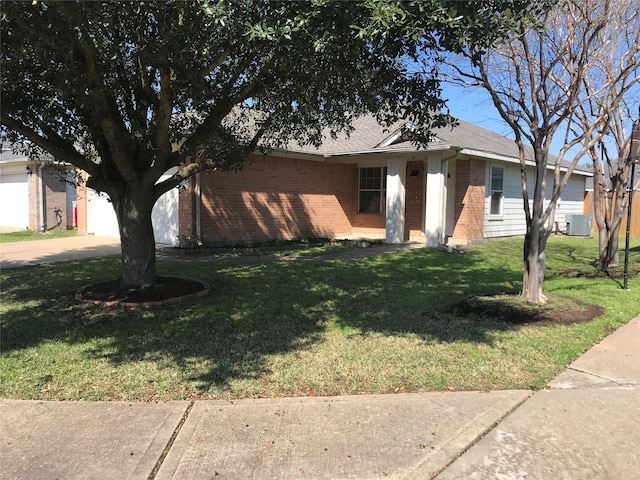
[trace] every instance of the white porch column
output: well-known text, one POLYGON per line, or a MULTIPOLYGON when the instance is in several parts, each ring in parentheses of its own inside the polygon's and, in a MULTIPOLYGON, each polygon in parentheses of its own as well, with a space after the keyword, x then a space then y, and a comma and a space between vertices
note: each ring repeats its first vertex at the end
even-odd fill
POLYGON ((386 207, 386 242, 394 244, 403 243, 405 240, 405 199, 406 193, 405 189, 406 175, 406 160, 394 159, 390 159, 387 163, 386 207))
POLYGON ((425 234, 427 247, 436 247, 443 242, 444 222, 444 178, 443 165, 439 155, 434 157, 429 158, 427 162, 426 189, 425 220, 425 234))

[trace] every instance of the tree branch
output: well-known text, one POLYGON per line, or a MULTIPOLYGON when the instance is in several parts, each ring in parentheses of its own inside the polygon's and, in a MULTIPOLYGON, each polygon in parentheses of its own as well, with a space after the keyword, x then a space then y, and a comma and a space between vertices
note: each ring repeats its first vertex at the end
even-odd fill
MULTIPOLYGON (((124 179, 131 181, 137 178, 138 172, 131 162, 132 152, 126 145, 129 134, 122 121, 115 99, 108 93, 101 73, 103 69, 99 62, 97 49, 85 31, 82 35, 74 35, 74 41, 82 55, 85 66, 85 72, 89 89, 88 101, 90 105, 85 107, 87 116, 91 117, 94 110, 105 139, 108 143, 113 162, 124 179)), ((63 17, 69 23, 69 27, 72 31, 76 28, 81 28, 82 22, 66 2, 59 2, 51 5, 60 11, 63 17)))
MULTIPOLYGON (((25 137, 27 140, 48 152, 58 161, 66 162, 90 173, 97 167, 94 163, 89 161, 74 148, 57 135, 54 139, 44 137, 40 135, 33 129, 14 119, 3 114, 0 116, 1 120, 1 124, 18 133, 25 137)), ((51 129, 49 135, 55 133, 51 129)))
POLYGON ((210 73, 216 68, 222 64, 229 56, 229 51, 223 51, 218 54, 207 66, 200 70, 199 75, 200 77, 204 77, 210 73))

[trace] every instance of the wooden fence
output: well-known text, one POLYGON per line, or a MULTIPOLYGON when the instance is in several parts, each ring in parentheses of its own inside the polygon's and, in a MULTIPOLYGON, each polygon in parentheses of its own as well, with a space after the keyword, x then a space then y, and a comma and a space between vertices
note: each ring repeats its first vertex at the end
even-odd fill
MULTIPOLYGON (((631 223, 630 236, 640 236, 640 191, 636 191, 634 194, 632 208, 631 223)), ((584 201, 584 213, 593 215, 593 196, 594 192, 592 191, 586 193, 584 201)), ((620 235, 626 235, 627 215, 625 211, 625 213, 620 230, 620 235)), ((592 218, 592 231, 595 235, 598 231, 597 225, 594 218, 592 218)))

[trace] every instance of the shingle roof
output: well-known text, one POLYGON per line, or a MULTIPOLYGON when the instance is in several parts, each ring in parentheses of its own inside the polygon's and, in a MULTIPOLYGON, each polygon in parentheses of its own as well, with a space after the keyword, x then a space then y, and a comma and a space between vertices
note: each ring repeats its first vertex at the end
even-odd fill
MULTIPOLYGON (((0 148, 0 163, 8 163, 24 161, 36 161, 28 155, 23 153, 14 153, 11 147, 11 144, 7 142, 2 142, 0 148)), ((48 161, 52 161, 53 157, 49 154, 45 152, 37 161, 48 161)))
MULTIPOLYGON (((417 151, 421 149, 409 141, 398 141, 389 145, 385 142, 391 139, 401 131, 406 123, 400 122, 388 128, 381 127, 373 116, 364 116, 355 120, 353 124, 354 129, 349 136, 342 134, 333 140, 329 134, 325 135, 323 143, 320 147, 291 145, 287 150, 294 152, 301 152, 326 156, 331 156, 375 152, 417 151)), ((454 127, 445 127, 434 130, 434 140, 429 143, 429 149, 464 149, 473 150, 487 154, 509 157, 517 160, 519 155, 517 146, 514 140, 465 121, 459 120, 459 124, 454 127)), ((525 146, 527 160, 533 161, 534 157, 532 148, 525 146)), ((576 170, 586 173, 590 169, 576 168, 576 170)), ((555 162, 555 157, 550 156, 550 163, 555 162)), ((564 161, 565 167, 569 164, 564 161)))
MULTIPOLYGON (((327 133, 322 144, 318 149, 312 146, 299 147, 291 146, 291 151, 301 151, 326 155, 341 154, 375 151, 400 150, 413 151, 420 150, 417 146, 409 141, 402 141, 384 146, 384 142, 404 128, 405 122, 400 122, 387 128, 379 125, 373 116, 365 116, 357 119, 353 122, 354 129, 349 136, 342 134, 333 140, 327 133)), ((434 130, 434 140, 429 145, 458 148, 468 148, 496 154, 517 157, 519 152, 513 140, 467 122, 460 120, 458 126, 441 128, 434 130)))
POLYGON ((5 149, 4 146, 0 149, 0 163, 10 162, 18 160, 23 160, 27 159, 26 155, 13 153, 10 149, 5 149))

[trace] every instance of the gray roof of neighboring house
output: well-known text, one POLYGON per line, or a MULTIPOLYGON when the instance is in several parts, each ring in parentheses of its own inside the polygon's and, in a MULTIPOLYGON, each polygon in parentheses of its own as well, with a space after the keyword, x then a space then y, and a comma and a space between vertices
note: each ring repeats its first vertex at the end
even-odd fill
MULTIPOLYGON (((634 181, 634 191, 640 191, 640 168, 638 165, 635 170, 634 181)), ((585 191, 594 191, 594 181, 593 176, 585 179, 585 191)), ((611 188, 610 179, 606 179, 606 183, 607 183, 606 187, 609 191, 611 188)))
POLYGON ((4 163, 16 161, 23 161, 29 159, 25 155, 13 153, 10 149, 5 149, 4 145, 0 151, 0 162, 4 163))
MULTIPOLYGON (((3 142, 0 148, 0 163, 6 163, 26 161, 30 162, 33 161, 39 161, 31 158, 27 155, 23 153, 15 153, 13 152, 9 143, 3 142)), ((53 157, 49 154, 45 152, 42 157, 42 161, 52 161, 53 157)))

